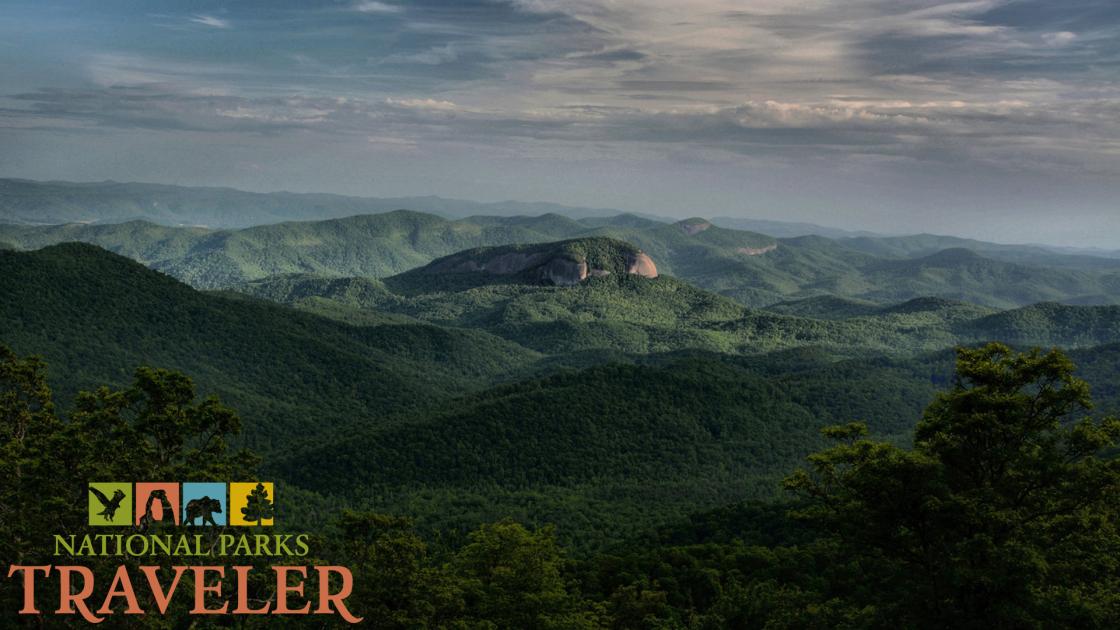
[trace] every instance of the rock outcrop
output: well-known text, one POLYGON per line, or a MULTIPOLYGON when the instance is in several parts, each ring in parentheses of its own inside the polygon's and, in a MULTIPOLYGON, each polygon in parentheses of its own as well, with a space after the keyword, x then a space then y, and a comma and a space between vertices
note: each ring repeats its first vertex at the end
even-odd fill
POLYGON ((638 275, 649 278, 654 278, 658 277, 658 272, 654 261, 644 252, 639 251, 633 254, 627 256, 627 260, 626 273, 638 275))
POLYGON ((567 286, 577 284, 589 277, 589 269, 586 261, 577 261, 563 257, 555 257, 539 267, 538 278, 541 283, 552 284, 560 286, 567 286))
POLYGON ((544 244, 485 248, 463 252, 437 260, 413 273, 428 275, 479 273, 494 276, 520 276, 519 280, 530 283, 563 286, 575 285, 591 277, 605 277, 614 274, 628 274, 651 278, 659 277, 656 265, 648 255, 630 244, 606 238, 593 238, 544 244))

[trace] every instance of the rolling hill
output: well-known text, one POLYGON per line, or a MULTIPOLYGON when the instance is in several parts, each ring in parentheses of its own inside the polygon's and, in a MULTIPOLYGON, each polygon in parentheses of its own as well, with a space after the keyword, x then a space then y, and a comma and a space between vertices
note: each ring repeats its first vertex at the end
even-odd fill
POLYGON ((312 274, 323 276, 384 278, 425 265, 437 258, 479 247, 541 243, 580 238, 614 238, 638 247, 656 261, 659 271, 751 306, 764 306, 816 296, 830 296, 885 305, 928 295, 1002 308, 1023 306, 1040 301, 1056 301, 1073 304, 1120 304, 1120 267, 1102 257, 1091 265, 1072 262, 1086 258, 1032 251, 1029 264, 993 258, 959 247, 927 253, 919 247, 885 246, 873 253, 852 247, 850 240, 837 241, 817 236, 777 239, 757 233, 721 228, 697 217, 668 225, 631 215, 578 219, 552 214, 529 217, 478 216, 454 221, 428 214, 404 210, 321 221, 283 223, 236 230, 174 228, 136 221, 110 225, 0 226, 0 240, 26 250, 66 241, 89 242, 129 257, 204 289, 226 288, 275 275, 312 274), (916 257, 898 257, 911 251, 923 254, 916 257))
MULTIPOLYGON (((823 296, 785 303, 760 311, 666 275, 652 277, 622 273, 639 250, 624 242, 598 237, 557 243, 475 249, 439 259, 424 267, 378 281, 360 278, 344 280, 303 275, 273 277, 241 285, 237 290, 352 322, 364 317, 404 316, 439 325, 483 330, 543 353, 556 354, 606 349, 641 354, 697 349, 734 354, 755 354, 800 347, 821 347, 839 356, 855 356, 869 352, 900 356, 937 350, 956 344, 1002 339, 1004 328, 995 318, 996 309, 944 298, 924 297, 889 305, 823 296), (588 268, 612 268, 615 273, 584 273, 560 284, 541 276, 541 268, 573 248, 606 256, 588 268), (490 273, 484 270, 509 265, 512 260, 526 263, 527 269, 501 268, 510 273, 490 273)), ((1104 322, 1084 332, 1075 343, 1059 333, 1061 319, 1069 314, 1053 311, 1054 322, 1017 335, 1012 341, 1025 344, 1085 346, 1112 342, 1120 339, 1104 322)), ((1116 309, 1069 307, 1070 312, 1113 313, 1116 309)), ((663 269, 659 261, 651 259, 657 270, 663 269)), ((577 255, 566 264, 576 265, 577 255)))
POLYGON ((442 328, 413 321, 353 326, 260 300, 201 293, 160 273, 90 245, 64 244, 32 252, 0 251, 0 339, 19 353, 41 353, 51 364, 54 384, 65 402, 80 389, 128 382, 134 369, 142 364, 181 370, 195 378, 204 392, 215 393, 240 410, 246 419, 246 442, 263 451, 356 421, 373 422, 415 409, 420 404, 479 388, 512 376, 540 359, 536 353, 483 332, 442 328))
POLYGON ((295 484, 330 496, 342 491, 353 501, 383 510, 408 511, 426 529, 457 529, 507 514, 529 522, 556 522, 569 541, 583 548, 599 548, 631 538, 654 523, 668 522, 688 513, 748 498, 773 498, 784 470, 822 443, 817 429, 839 419, 866 417, 883 436, 905 433, 935 386, 928 373, 949 368, 947 357, 929 364, 857 363, 836 365, 803 358, 797 369, 775 376, 759 366, 710 355, 663 359, 648 365, 605 365, 502 386, 457 400, 440 411, 388 427, 360 429, 342 440, 296 450, 271 464, 272 471, 289 476, 295 484), (315 466, 297 465, 309 461, 320 462, 315 466))
MULTIPOLYGON (((747 499, 774 499, 783 474, 822 444, 819 428, 858 419, 867 422, 875 434, 903 444, 931 396, 951 380, 953 361, 949 351, 903 360, 872 358, 837 362, 813 350, 745 358, 703 354, 655 357, 645 363, 604 365, 501 386, 460 398, 441 410, 388 426, 362 428, 342 440, 300 448, 270 465, 277 474, 287 474, 302 487, 374 509, 409 513, 425 531, 461 531, 478 522, 508 516, 530 523, 556 523, 566 542, 580 549, 606 549, 646 532, 649 525, 670 522, 688 514, 747 499), (298 464, 309 461, 322 462, 314 467, 298 464)), ((1120 344, 1072 352, 1104 412, 1117 410, 1120 344)))
MULTIPOLYGON (((596 238, 521 247, 471 250, 436 261, 423 269, 380 280, 288 276, 250 283, 300 306, 300 310, 234 293, 205 293, 95 246, 71 243, 30 252, 0 251, 0 340, 20 352, 45 355, 64 409, 79 388, 125 383, 139 364, 183 370, 242 413, 246 428, 243 440, 266 455, 267 474, 318 501, 414 515, 425 531, 466 528, 506 516, 561 525, 565 540, 584 550, 606 548, 657 525, 742 499, 772 497, 779 477, 822 443, 817 428, 854 419, 866 420, 877 434, 902 442, 933 392, 950 379, 952 359, 944 347, 963 339, 999 333, 1016 324, 1065 336, 1064 320, 1091 333, 1073 340, 1083 345, 1115 336, 1117 309, 1046 305, 1005 313, 940 299, 922 299, 830 321, 759 312, 666 275, 590 274, 591 269, 624 271, 636 247, 611 239, 596 238), (501 274, 501 282, 479 271, 451 272, 445 265, 492 261, 511 252, 583 257, 589 278, 559 286, 536 274, 501 274), (446 274, 459 276, 453 289, 430 286, 446 274), (939 351, 917 354, 923 343, 939 351)), ((1120 343, 1076 353, 1106 410, 1116 408, 1120 343)))
POLYGON ((1046 339, 1049 345, 1068 347, 1082 347, 1120 341, 1120 306, 1072 306, 1053 303, 1041 303, 1022 308, 997 313, 972 321, 961 327, 962 332, 982 335, 1012 343, 1025 345, 1037 344, 1039 339, 1046 339))

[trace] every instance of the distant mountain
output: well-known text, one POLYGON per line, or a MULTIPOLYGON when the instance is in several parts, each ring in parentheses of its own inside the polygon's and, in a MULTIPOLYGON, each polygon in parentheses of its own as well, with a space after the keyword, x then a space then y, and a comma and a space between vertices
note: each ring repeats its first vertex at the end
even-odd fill
POLYGON ((887 305, 929 295, 999 308, 1011 308, 1048 300, 1071 304, 1120 304, 1120 260, 1059 254, 1040 248, 1010 246, 933 236, 839 240, 816 236, 776 239, 762 233, 724 228, 698 217, 667 224, 632 215, 575 219, 557 214, 506 217, 491 215, 452 220, 426 213, 398 211, 317 221, 287 222, 233 230, 164 226, 145 221, 90 225, 22 226, 0 224, 0 242, 28 250, 65 241, 89 242, 129 257, 202 289, 226 288, 276 275, 307 274, 329 277, 383 278, 421 267, 438 258, 481 247, 528 245, 570 239, 607 238, 632 244, 655 260, 658 271, 751 306, 760 307, 822 295, 887 305))
POLYGON ((929 256, 948 249, 966 249, 997 260, 1030 265, 1086 270, 1120 270, 1120 261, 1109 253, 1037 245, 1008 245, 950 236, 920 234, 911 236, 846 238, 839 241, 847 247, 880 257, 913 258, 929 256))
MULTIPOLYGON (((998 312, 992 308, 940 297, 922 297, 886 306, 874 302, 824 296, 777 304, 762 312, 666 275, 628 273, 641 250, 623 242, 597 238, 544 244, 474 249, 436 260, 426 266, 378 281, 356 278, 345 280, 302 275, 272 277, 240 285, 237 290, 347 321, 361 321, 367 316, 402 316, 439 325, 480 329, 546 354, 608 350, 643 354, 693 349, 736 354, 753 354, 803 347, 823 348, 837 356, 857 356, 871 352, 899 356, 934 350, 958 344, 1001 339, 999 328, 979 322, 998 312)), ((930 265, 983 261, 978 255, 949 250, 930 261, 908 261, 924 269, 930 265)), ((1040 327, 1037 333, 1014 336, 1015 343, 1051 345, 1066 337, 1052 335, 1053 327, 1040 327)), ((1120 340, 1102 328, 1076 341, 1078 346, 1120 340)), ((650 270, 660 263, 650 257, 650 270)))
POLYGON ((617 210, 585 208, 546 203, 513 201, 486 203, 429 196, 421 197, 373 198, 314 193, 256 193, 227 188, 189 187, 156 184, 107 182, 86 183, 44 182, 16 179, 0 179, 0 223, 39 225, 74 223, 117 223, 136 220, 144 220, 167 226, 198 226, 214 228, 239 228, 290 221, 311 221, 408 209, 451 217, 478 215, 532 215, 559 213, 571 217, 608 216, 618 214, 617 210))
POLYGON ((914 296, 935 296, 1005 308, 1044 301, 1077 301, 1083 303, 1113 304, 1120 302, 1120 270, 1102 273, 1070 269, 1029 266, 990 259, 968 249, 952 248, 917 258, 881 260, 863 268, 863 277, 871 287, 860 296, 877 301, 895 301, 908 299, 914 296))
POLYGON ((630 215, 577 220, 554 214, 526 217, 480 216, 454 221, 429 214, 401 211, 312 222, 292 222, 234 230, 210 230, 198 228, 174 228, 136 221, 110 225, 0 226, 0 238, 26 249, 72 240, 92 243, 135 259, 203 289, 221 288, 273 275, 297 273, 342 276, 385 277, 424 265, 439 257, 478 247, 537 243, 569 238, 613 238, 632 243, 657 258, 666 270, 689 278, 712 274, 717 278, 737 273, 736 260, 773 251, 775 239, 759 234, 717 228, 699 219, 672 224, 658 223, 630 215))
POLYGON ((315 273, 339 276, 389 276, 427 263, 437 257, 478 246, 554 240, 587 227, 554 214, 504 221, 451 221, 434 215, 408 211, 392 212, 311 222, 291 222, 233 230, 208 230, 196 228, 175 228, 137 221, 111 225, 70 225, 43 227, 0 226, 0 238, 11 239, 27 249, 72 240, 92 243, 134 259, 198 287, 208 289, 221 288, 249 280, 284 273, 315 273))
POLYGON ((850 230, 802 222, 791 222, 739 217, 714 217, 712 223, 727 228, 759 232, 780 238, 790 238, 813 235, 836 239, 860 237, 877 237, 881 235, 872 232, 859 230, 850 230))
MULTIPOLYGON (((573 206, 553 203, 516 201, 484 202, 428 196, 379 198, 349 196, 325 193, 251 192, 229 188, 180 186, 148 183, 38 181, 0 177, 0 224, 55 225, 70 223, 101 224, 143 220, 161 225, 232 229, 292 221, 315 221, 367 214, 379 214, 404 209, 434 214, 447 218, 533 216, 551 214, 584 221, 590 227, 604 221, 622 227, 615 217, 623 213, 616 209, 573 206)), ((779 239, 814 235, 850 241, 851 248, 879 255, 921 256, 942 248, 963 247, 1012 262, 1030 262, 1033 255, 1069 255, 1072 264, 1091 264, 1091 259, 1120 259, 1120 251, 1044 245, 1001 245, 957 237, 928 235, 886 236, 868 231, 823 226, 810 223, 723 216, 710 220, 714 225, 724 228, 766 234, 779 239)), ((674 219, 649 214, 629 213, 627 227, 649 227, 657 223, 673 223, 674 219)))

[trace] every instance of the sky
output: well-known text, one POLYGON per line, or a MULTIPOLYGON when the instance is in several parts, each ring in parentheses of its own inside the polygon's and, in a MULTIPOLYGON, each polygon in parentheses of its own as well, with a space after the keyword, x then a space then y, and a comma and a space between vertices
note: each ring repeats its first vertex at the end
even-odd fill
POLYGON ((682 217, 746 216, 894 233, 935 232, 995 240, 1119 248, 1120 235, 1120 3, 1112 0, 441 0, 409 2, 391 0, 3 0, 0 4, 0 176, 81 181, 115 180, 375 196, 437 195, 485 201, 544 201, 682 217))

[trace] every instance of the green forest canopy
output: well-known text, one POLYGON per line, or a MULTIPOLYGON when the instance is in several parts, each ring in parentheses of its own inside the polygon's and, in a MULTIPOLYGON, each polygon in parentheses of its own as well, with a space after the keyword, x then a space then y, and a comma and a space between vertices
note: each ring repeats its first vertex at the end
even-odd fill
MULTIPOLYGON (((926 408, 909 449, 869 438, 866 426, 856 422, 827 428, 823 435, 836 441, 785 478, 790 497, 770 505, 744 504, 691 518, 653 541, 636 539, 609 552, 578 558, 558 546, 552 527, 528 528, 509 520, 481 526, 457 542, 419 536, 406 517, 342 511, 316 541, 320 561, 347 565, 355 571, 354 609, 375 627, 563 628, 1050 627, 1108 628, 1120 623, 1120 534, 1117 530, 1120 460, 1100 457, 1120 439, 1120 419, 1081 416, 1090 406, 1087 383, 1074 376, 1074 364, 1060 351, 1018 353, 998 343, 959 351, 953 384, 926 408)), ((130 387, 83 392, 68 416, 56 412, 42 361, 0 348, 0 504, 0 549, 7 560, 48 564, 51 531, 83 531, 86 511, 77 509, 90 478, 254 477, 257 464, 252 454, 229 450, 226 438, 240 430, 236 413, 213 398, 197 399, 192 381, 176 372, 140 367, 130 387)), ((0 595, 3 610, 16 610, 23 595, 7 588, 0 595)), ((135 616, 120 623, 153 628, 166 620, 135 616)), ((255 598, 270 599, 268 584, 251 584, 255 598)), ((96 571, 107 576, 110 563, 91 559, 96 571)), ((184 606, 170 609, 171 619, 184 619, 184 606)))

